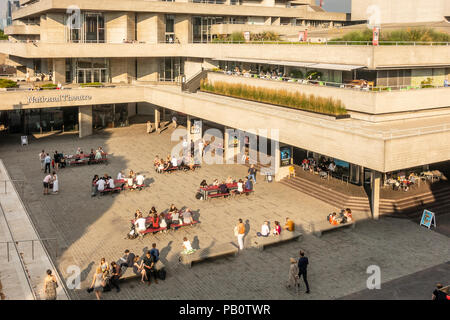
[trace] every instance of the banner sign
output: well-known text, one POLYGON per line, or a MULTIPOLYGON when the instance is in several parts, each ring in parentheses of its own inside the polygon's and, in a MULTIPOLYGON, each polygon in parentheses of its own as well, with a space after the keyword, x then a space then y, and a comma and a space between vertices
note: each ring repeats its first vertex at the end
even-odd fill
POLYGON ((28 145, 28 137, 26 136, 21 136, 21 143, 22 147, 24 145, 28 145))
POLYGON ((379 27, 374 27, 373 30, 373 46, 377 46, 379 45, 379 41, 380 29, 379 27))
POLYGON ((45 97, 45 96, 41 97, 37 96, 30 97, 29 96, 27 100, 29 104, 32 103, 42 103, 61 102, 80 101, 84 101, 91 100, 93 96, 87 95, 75 95, 77 96, 67 94, 65 95, 53 96, 49 97, 45 97))
POLYGON ((307 41, 307 33, 308 31, 306 30, 304 31, 299 31, 299 40, 297 41, 302 42, 307 41))
POLYGON ((427 210, 424 210, 420 224, 422 227, 422 225, 430 229, 432 225, 436 228, 436 220, 435 215, 434 213, 427 210))
POLYGON ((292 154, 291 153, 291 147, 280 147, 280 155, 281 159, 280 164, 281 167, 291 165, 292 154))

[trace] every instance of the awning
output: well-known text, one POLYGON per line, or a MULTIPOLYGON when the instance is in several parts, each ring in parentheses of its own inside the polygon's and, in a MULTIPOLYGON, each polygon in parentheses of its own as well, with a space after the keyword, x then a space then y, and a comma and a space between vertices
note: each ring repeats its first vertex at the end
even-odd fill
POLYGON ((363 68, 366 66, 358 65, 332 64, 321 63, 303 62, 292 61, 270 60, 255 59, 239 58, 222 58, 220 59, 212 59, 218 61, 232 61, 248 63, 264 64, 286 66, 299 67, 303 68, 314 69, 326 69, 344 71, 350 71, 363 68))

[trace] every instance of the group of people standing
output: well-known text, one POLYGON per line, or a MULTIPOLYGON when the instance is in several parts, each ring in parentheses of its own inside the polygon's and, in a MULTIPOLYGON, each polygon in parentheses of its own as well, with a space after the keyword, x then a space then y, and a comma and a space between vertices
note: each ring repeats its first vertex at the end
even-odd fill
POLYGON ((44 188, 43 193, 44 195, 48 195, 49 194, 49 190, 51 187, 53 195, 54 194, 57 194, 59 191, 59 182, 58 177, 55 171, 53 171, 52 174, 48 173, 50 174, 46 175, 43 181, 43 186, 44 188))

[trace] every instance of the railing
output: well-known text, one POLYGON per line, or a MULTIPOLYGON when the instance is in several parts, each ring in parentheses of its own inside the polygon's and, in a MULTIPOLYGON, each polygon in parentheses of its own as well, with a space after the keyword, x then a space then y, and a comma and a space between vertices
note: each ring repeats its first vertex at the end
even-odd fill
MULTIPOLYGON (((332 82, 320 80, 311 80, 295 78, 283 76, 276 76, 260 75, 256 73, 237 74, 236 72, 217 71, 209 70, 211 72, 232 76, 236 76, 245 78, 258 79, 270 81, 285 82, 297 84, 301 85, 320 86, 334 87, 342 89, 363 91, 370 92, 389 92, 393 90, 402 91, 407 90, 411 90, 439 88, 444 88, 444 85, 440 86, 428 84, 424 85, 415 86, 411 85, 389 86, 372 86, 362 87, 355 84, 332 82)), ((281 61, 279 65, 282 65, 281 61)))
POLYGON ((0 180, 0 186, 3 186, 2 191, 0 194, 5 194, 9 193, 7 188, 8 182, 10 182, 12 186, 11 188, 12 190, 10 191, 14 191, 14 187, 13 184, 16 183, 21 183, 20 190, 21 188, 20 196, 23 197, 24 193, 24 180, 0 180))
POLYGON ((58 246, 57 239, 55 238, 42 238, 38 239, 24 240, 20 240, 8 241, 0 242, 0 244, 6 244, 7 254, 7 261, 10 262, 10 256, 9 252, 11 243, 13 246, 15 245, 19 246, 20 243, 27 243, 31 242, 31 248, 32 260, 34 260, 35 254, 35 247, 34 243, 36 242, 51 241, 55 241, 55 257, 59 256, 58 255, 58 246))
POLYGON ((181 89, 183 91, 189 91, 187 92, 195 93, 200 87, 201 80, 206 78, 207 76, 207 70, 203 70, 203 67, 202 70, 196 74, 188 80, 183 77, 183 79, 181 89))
MULTIPOLYGON (((241 41, 225 40, 213 39, 208 41, 194 41, 186 44, 246 44, 269 45, 322 45, 329 46, 327 45, 352 46, 373 46, 372 41, 335 41, 329 40, 314 42, 310 40, 303 42, 295 41, 273 40, 251 41, 241 41)), ((92 40, 92 41, 87 40, 82 42, 80 41, 54 42, 43 42, 39 40, 0 40, 0 43, 27 43, 36 45, 40 43, 47 44, 66 44, 70 43, 75 44, 155 44, 159 43, 174 44, 182 44, 175 41, 171 43, 167 41, 161 41, 149 43, 138 40, 127 40, 123 42, 97 41, 92 40)), ((450 46, 450 42, 431 42, 409 41, 379 41, 378 46, 450 46)))

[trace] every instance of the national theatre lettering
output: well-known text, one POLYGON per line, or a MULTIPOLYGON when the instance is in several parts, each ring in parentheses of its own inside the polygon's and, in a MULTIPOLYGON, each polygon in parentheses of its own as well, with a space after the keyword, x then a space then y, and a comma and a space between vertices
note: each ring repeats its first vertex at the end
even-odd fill
POLYGON ((62 95, 50 97, 28 97, 28 103, 41 103, 60 102, 83 101, 91 100, 93 96, 85 95, 76 95, 76 96, 65 94, 67 95, 62 95))

